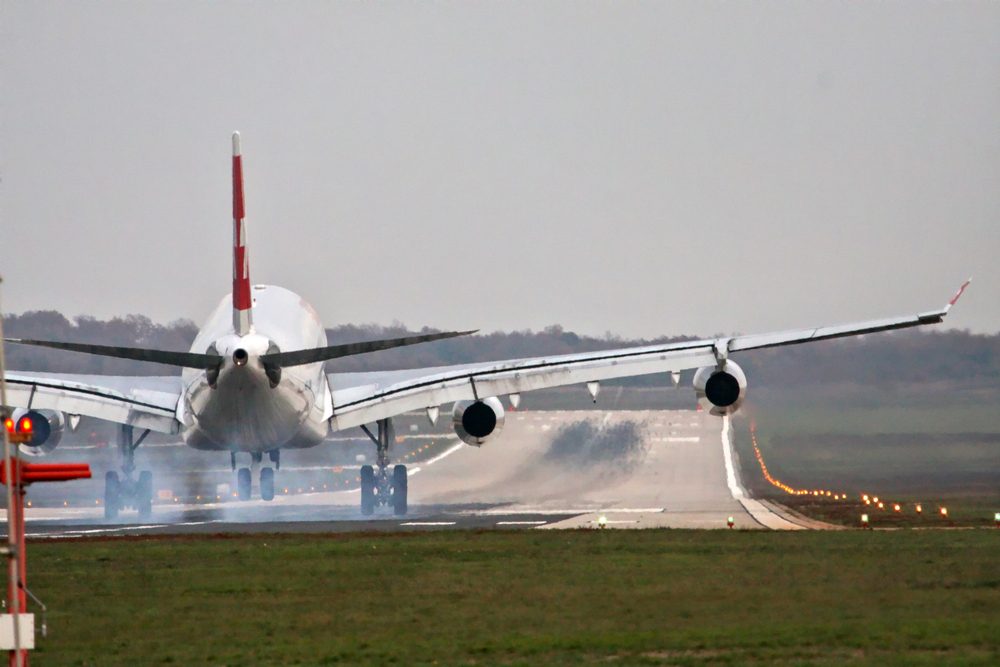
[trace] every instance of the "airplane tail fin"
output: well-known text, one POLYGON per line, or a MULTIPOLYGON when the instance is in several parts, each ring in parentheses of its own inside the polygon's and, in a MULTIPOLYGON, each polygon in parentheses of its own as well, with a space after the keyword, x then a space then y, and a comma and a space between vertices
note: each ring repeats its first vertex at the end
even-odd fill
POLYGON ((249 261, 247 255, 242 162, 239 132, 234 132, 232 138, 233 154, 232 165, 233 207, 233 286, 232 291, 233 313, 233 326, 236 333, 242 335, 249 334, 252 327, 252 300, 249 273, 249 261))

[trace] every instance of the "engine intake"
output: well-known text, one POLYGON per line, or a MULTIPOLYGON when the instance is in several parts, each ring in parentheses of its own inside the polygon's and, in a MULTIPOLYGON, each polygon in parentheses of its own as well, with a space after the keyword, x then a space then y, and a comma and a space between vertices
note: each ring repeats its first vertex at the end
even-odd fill
POLYGON ((65 429, 65 418, 61 412, 49 410, 30 410, 18 409, 13 412, 11 416, 18 431, 31 433, 31 441, 19 445, 20 451, 30 456, 44 456, 55 450, 59 443, 65 429))
POLYGON ((504 424, 505 416, 503 405, 496 396, 476 401, 460 401, 455 403, 453 411, 453 426, 460 439, 470 445, 478 447, 485 443, 488 439, 497 435, 501 432, 504 424))
POLYGON ((747 380, 742 368, 734 362, 727 360, 722 370, 716 367, 705 367, 698 369, 693 380, 693 385, 699 401, 712 415, 721 416, 734 414, 741 406, 746 396, 747 380))

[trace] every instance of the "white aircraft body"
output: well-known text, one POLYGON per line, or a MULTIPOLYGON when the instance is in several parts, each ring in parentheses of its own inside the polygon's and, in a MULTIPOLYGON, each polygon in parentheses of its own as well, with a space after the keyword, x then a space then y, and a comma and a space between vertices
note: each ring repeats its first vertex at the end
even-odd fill
POLYGON ((742 369, 728 357, 735 352, 850 336, 941 322, 967 286, 968 280, 944 307, 923 313, 852 324, 545 357, 388 372, 326 374, 325 360, 472 333, 456 332, 329 346, 317 312, 302 297, 275 285, 251 285, 247 253, 240 137, 233 134, 233 291, 221 301, 186 353, 49 341, 10 340, 20 343, 183 367, 181 376, 104 376, 11 372, 6 375, 10 418, 18 427, 27 419, 33 426, 33 441, 22 450, 30 454, 47 453, 56 447, 66 422, 84 415, 119 423, 123 476, 112 470, 106 475, 105 512, 110 519, 126 506, 135 506, 144 517, 152 510, 152 474, 145 470, 134 479, 134 452, 149 431, 180 435, 191 448, 230 451, 240 499, 250 498, 253 468, 260 468, 260 497, 271 500, 281 449, 316 446, 331 432, 361 426, 376 445, 377 466, 362 466, 361 511, 370 515, 377 505, 391 505, 398 515, 407 512, 407 469, 399 464, 389 471, 389 446, 393 439, 392 417, 422 409, 435 422, 441 404, 453 403, 453 427, 464 442, 478 447, 501 432, 504 420, 503 395, 516 407, 522 392, 584 382, 596 400, 601 380, 655 373, 671 373, 676 384, 681 370, 696 369, 693 384, 699 400, 716 416, 735 413, 746 395, 747 381, 742 369), (248 453, 252 467, 235 468, 237 453, 248 453), (377 424, 375 434, 366 425, 377 424))

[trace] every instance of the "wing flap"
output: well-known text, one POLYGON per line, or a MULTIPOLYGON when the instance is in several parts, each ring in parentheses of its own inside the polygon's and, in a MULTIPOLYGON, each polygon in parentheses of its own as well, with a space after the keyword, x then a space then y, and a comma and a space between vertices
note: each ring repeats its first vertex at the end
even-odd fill
POLYGON ((165 433, 178 433, 179 425, 175 415, 181 391, 180 377, 60 376, 45 374, 7 373, 7 401, 12 407, 48 409, 88 416, 165 433))
POLYGON ((334 414, 330 422, 334 429, 342 429, 409 411, 460 400, 527 392, 556 386, 681 370, 711 364, 715 361, 710 344, 703 342, 697 348, 685 343, 678 349, 663 347, 626 349, 615 351, 623 354, 591 354, 567 355, 545 359, 532 359, 454 367, 425 375, 418 375, 411 371, 403 371, 394 378, 392 373, 379 374, 381 381, 337 388, 348 377, 332 375, 334 414))

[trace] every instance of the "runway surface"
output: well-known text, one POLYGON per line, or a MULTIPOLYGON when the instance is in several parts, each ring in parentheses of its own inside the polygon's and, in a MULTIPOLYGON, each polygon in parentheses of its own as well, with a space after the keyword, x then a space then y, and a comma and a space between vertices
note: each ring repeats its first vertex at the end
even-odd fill
MULTIPOLYGON (((133 512, 124 511, 116 521, 105 520, 98 502, 81 500, 68 506, 34 506, 27 510, 28 536, 38 538, 232 532, 308 532, 453 529, 457 528, 546 529, 597 527, 601 516, 607 528, 725 528, 731 516, 736 528, 803 529, 802 521, 746 496, 740 484, 728 421, 693 411, 592 411, 519 412, 508 415, 504 433, 481 448, 468 447, 440 427, 435 434, 412 435, 412 440, 435 438, 422 457, 402 436, 393 449, 410 449, 409 514, 396 518, 384 507, 371 517, 362 517, 358 508, 360 494, 348 469, 345 490, 308 491, 332 469, 345 475, 344 467, 322 466, 322 455, 344 443, 335 441, 311 450, 311 465, 286 465, 277 473, 279 486, 308 473, 313 486, 279 495, 272 501, 178 502, 157 482, 163 500, 154 505, 152 518, 139 524, 133 512)), ((182 446, 159 445, 156 456, 165 457, 181 472, 205 465, 204 453, 191 452, 182 446)), ((102 457, 104 470, 112 466, 112 451, 80 453, 90 455, 96 476, 86 491, 94 498, 104 482, 98 458, 102 457)), ((225 454, 212 454, 215 465, 194 472, 224 480, 232 475, 215 460, 225 454)), ((156 480, 171 478, 158 470, 156 480)))

